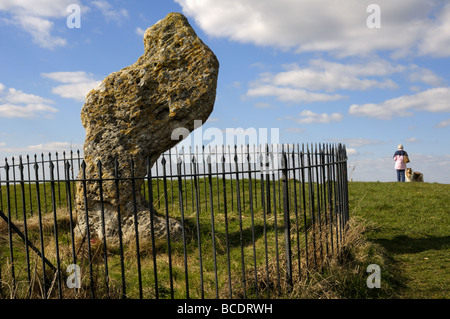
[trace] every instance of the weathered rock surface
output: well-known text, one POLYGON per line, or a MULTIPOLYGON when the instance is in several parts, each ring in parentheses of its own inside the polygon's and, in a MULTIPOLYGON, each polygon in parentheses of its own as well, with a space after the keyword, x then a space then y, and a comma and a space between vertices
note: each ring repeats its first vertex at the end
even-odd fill
MULTIPOLYGON (((147 158, 153 164, 161 154, 180 142, 171 138, 173 130, 179 128, 194 129, 194 120, 206 121, 211 113, 215 102, 219 63, 214 53, 198 37, 186 18, 180 13, 171 13, 146 31, 144 37, 145 53, 132 65, 110 75, 88 94, 81 112, 81 119, 86 132, 84 154, 86 179, 99 179, 98 161, 102 161, 102 179, 114 178, 115 171, 115 159, 117 159, 119 176, 123 178, 131 178, 130 159, 134 160, 134 177, 144 177, 147 173, 147 158)), ((139 232, 150 233, 149 205, 141 195, 142 178, 135 181, 136 197, 134 201, 131 180, 121 181, 119 185, 119 199, 116 198, 116 186, 114 180, 102 182, 103 191, 100 195, 100 183, 87 181, 85 191, 82 183, 77 184, 76 206, 78 221, 78 231, 83 235, 86 230, 85 210, 88 212, 90 232, 102 237, 102 226, 100 213, 103 205, 106 233, 106 237, 115 237, 118 233, 118 207, 122 218, 122 231, 124 235, 134 236, 134 210, 137 210, 139 217, 139 232), (86 190, 86 203, 84 194, 86 190)), ((153 220, 160 236, 166 235, 166 219, 156 216, 153 220)), ((170 219, 170 233, 174 235, 182 233, 180 223, 170 219)), ((78 177, 82 178, 83 169, 78 177)))

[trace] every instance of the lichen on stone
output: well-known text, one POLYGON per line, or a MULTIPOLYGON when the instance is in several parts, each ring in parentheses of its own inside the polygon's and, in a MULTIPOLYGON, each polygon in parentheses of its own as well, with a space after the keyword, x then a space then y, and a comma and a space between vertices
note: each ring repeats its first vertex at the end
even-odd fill
MULTIPOLYGON (((87 179, 98 179, 98 160, 102 162, 102 178, 112 178, 115 173, 115 159, 119 164, 120 177, 131 177, 130 160, 135 160, 134 176, 145 177, 147 170, 147 158, 153 164, 162 153, 171 148, 179 142, 171 139, 172 133, 175 129, 182 127, 192 132, 195 120, 206 122, 213 109, 216 93, 219 64, 217 58, 210 48, 198 37, 186 18, 181 13, 171 13, 146 30, 144 37, 144 54, 132 65, 110 74, 95 88, 88 93, 81 114, 82 124, 86 131, 84 150, 86 168, 84 172, 87 179)), ((115 182, 105 181, 103 187, 103 203, 100 202, 98 183, 87 182, 85 203, 84 190, 80 182, 77 188, 76 207, 81 233, 86 231, 85 211, 88 211, 90 228, 100 237, 102 236, 99 214, 101 204, 104 208, 107 225, 107 237, 117 233, 116 211, 118 205, 124 218, 128 220, 133 212, 133 194, 128 181, 121 181, 119 186, 120 198, 117 203, 115 182)), ((138 191, 136 201, 139 211, 148 212, 149 205, 138 191)), ((140 189, 143 180, 139 178, 136 182, 136 189, 140 189)))

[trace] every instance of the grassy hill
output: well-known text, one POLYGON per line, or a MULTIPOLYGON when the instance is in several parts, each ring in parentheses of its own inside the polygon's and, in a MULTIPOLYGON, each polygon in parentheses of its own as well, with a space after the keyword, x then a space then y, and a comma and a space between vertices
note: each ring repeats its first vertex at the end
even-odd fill
MULTIPOLYGON (((331 260, 329 266, 319 272, 311 271, 308 276, 295 281, 292 292, 278 297, 273 290, 271 297, 286 298, 358 298, 362 299, 373 298, 429 299, 450 298, 450 185, 442 184, 414 183, 350 182, 349 187, 350 225, 345 239, 344 256, 338 260, 331 260), (366 281, 369 275, 366 270, 370 264, 378 264, 381 270, 381 288, 368 289, 366 281)), ((127 265, 126 269, 130 287, 136 287, 135 255, 132 247, 125 252, 127 265)), ((184 278, 182 245, 174 246, 174 274, 176 278, 184 278)), ((0 220, 0 256, 3 263, 7 262, 8 251, 7 238, 8 234, 6 224, 0 220)), ((48 233, 49 246, 45 251, 51 255, 52 221, 51 209, 46 209, 51 202, 49 197, 48 202, 42 204, 45 215, 44 226, 48 233)), ((143 246, 142 261, 143 273, 152 274, 147 270, 152 268, 151 248, 143 246)), ((159 275, 162 282, 169 282, 165 279, 165 247, 162 242, 157 248, 162 254, 157 258, 161 268, 159 275)), ((213 262, 211 244, 202 246, 204 264, 212 268, 213 262)), ((110 248, 108 257, 111 269, 119 265, 117 252, 110 248)), ((29 221, 29 237, 38 237, 37 224, 32 217, 29 221)), ((219 258, 225 258, 224 247, 225 240, 220 235, 217 239, 219 258)), ((70 256, 68 236, 62 236, 62 254, 70 256)), ((22 207, 20 197, 11 210, 13 215, 17 212, 20 218, 22 207)), ((99 245, 95 245, 95 253, 99 261, 95 265, 101 271, 102 262, 99 245)), ((69 228, 66 216, 61 216, 59 231, 69 228)), ((194 241, 189 241, 188 249, 194 259, 197 246, 194 241)), ((225 271, 219 271, 219 283, 225 287, 227 279, 225 271)), ((230 229, 232 242, 239 242, 238 229, 230 229)), ((246 249, 251 249, 251 232, 245 232, 246 249)), ((240 254, 239 245, 235 244, 231 253, 238 261, 240 254)), ((18 236, 13 236, 15 250, 24 246, 18 236)), ((110 271, 111 283, 120 281, 120 274, 110 271)), ((217 231, 221 231, 224 222, 218 214, 216 222, 217 231)), ((210 238, 210 225, 205 223, 203 237, 210 238)), ((214 282, 214 272, 205 273, 205 281, 214 282)), ((239 276, 234 276, 232 285, 239 289, 241 284, 239 276)), ((256 241, 256 249, 264 251, 262 237, 256 241)), ((147 284, 143 287, 152 288, 150 274, 143 278, 147 284)), ((33 197, 27 205, 26 211, 37 206, 33 197)), ((160 284, 160 295, 167 298, 168 290, 160 284)), ((196 288, 200 279, 191 275, 190 280, 196 288)), ((186 222, 190 222, 195 229, 194 215, 188 215, 186 222)), ((190 269, 196 270, 199 266, 193 259, 189 264, 190 269)), ((61 195, 56 202, 61 198, 64 207, 65 189, 61 186, 61 195)), ((229 219, 237 222, 239 218, 230 211, 229 219)), ((23 257, 24 252, 17 252, 16 263, 23 257)), ((181 291, 184 280, 174 282, 181 291)), ((130 289, 128 292, 132 298, 137 296, 137 292, 130 289)), ((275 237, 271 228, 268 234, 272 242, 275 237)), ((245 218, 244 225, 249 229, 250 218, 245 218)), ((207 223, 209 211, 205 211, 205 218, 200 221, 207 223)), ((262 230, 262 224, 256 220, 256 227, 262 230)), ((275 267, 275 259, 271 258, 270 267, 275 267)), ((251 260, 251 252, 246 251, 247 260, 251 260)), ((3 270, 2 279, 7 279, 7 273, 3 270)), ((193 298, 198 297, 195 290, 191 291, 193 298)), ((225 263, 219 259, 218 265, 224 267, 225 263)), ((16 269, 21 269, 22 278, 24 270, 18 264, 16 269)), ((238 270, 241 266, 237 263, 232 265, 238 270)), ((15 191, 21 194, 17 184, 15 191)), ((259 273, 264 273, 265 269, 259 269, 259 273)), ((250 271, 247 280, 252 279, 250 271)), ((10 295, 4 286, 4 293, 10 295)), ((264 287, 265 283, 261 281, 260 285, 264 287)), ((1 200, 5 205, 5 197, 1 200)), ((213 296, 214 292, 208 291, 213 296)), ((277 253, 271 252, 271 256, 277 253)))
POLYGON ((364 220, 366 225, 365 238, 371 243, 382 249, 386 255, 381 266, 381 284, 386 293, 384 297, 429 299, 430 298, 450 298, 450 185, 444 184, 416 183, 385 183, 351 182, 349 186, 350 215, 364 220))

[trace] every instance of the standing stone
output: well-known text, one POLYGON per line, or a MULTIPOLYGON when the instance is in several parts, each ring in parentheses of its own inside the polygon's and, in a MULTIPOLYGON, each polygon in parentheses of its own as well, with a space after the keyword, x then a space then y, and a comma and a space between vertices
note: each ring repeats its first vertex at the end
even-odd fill
MULTIPOLYGON (((76 208, 77 212, 78 230, 82 234, 86 234, 86 210, 89 217, 90 232, 101 238, 103 234, 101 217, 102 197, 107 239, 118 235, 118 223, 117 212, 119 207, 122 218, 121 224, 124 236, 135 236, 134 223, 134 211, 136 206, 138 214, 139 234, 150 235, 149 205, 141 194, 142 179, 135 179, 135 191, 133 195, 131 180, 119 181, 119 199, 116 198, 116 185, 113 179, 115 174, 115 162, 117 158, 119 178, 128 178, 132 177, 131 160, 133 159, 135 177, 144 177, 147 173, 148 161, 152 166, 162 153, 176 145, 179 141, 171 138, 174 129, 183 128, 193 132, 195 120, 206 121, 213 110, 216 93, 219 63, 214 53, 199 38, 184 16, 178 13, 171 13, 146 31, 144 37, 145 53, 132 65, 109 75, 94 89, 88 93, 81 114, 82 123, 86 131, 84 150, 85 169, 80 171, 80 178, 99 179, 98 161, 102 162, 103 191, 100 195, 100 183, 95 181, 86 181, 86 190, 81 182, 77 184, 76 208)), ((155 215, 154 222, 157 236, 164 236, 167 231, 165 218, 155 215)), ((170 219, 170 235, 177 236, 181 234, 181 225, 178 221, 170 219)))

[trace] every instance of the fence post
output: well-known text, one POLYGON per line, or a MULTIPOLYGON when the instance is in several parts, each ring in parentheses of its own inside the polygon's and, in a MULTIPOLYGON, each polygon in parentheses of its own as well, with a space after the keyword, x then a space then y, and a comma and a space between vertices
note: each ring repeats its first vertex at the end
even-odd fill
POLYGON ((29 198, 30 210, 29 208, 30 214, 32 217, 33 215, 33 211, 32 198, 31 183, 31 179, 30 162, 30 158, 28 154, 27 157, 27 162, 28 180, 28 184, 29 198))
POLYGON ((214 211, 213 204, 213 200, 212 177, 212 172, 211 155, 209 154, 206 160, 206 161, 208 168, 208 174, 209 196, 210 200, 211 222, 211 235, 213 250, 214 273, 215 275, 215 287, 216 299, 220 298, 219 297, 218 292, 218 285, 217 264, 216 253, 215 228, 214 211))
MULTIPOLYGON (((277 150, 275 150, 272 144, 272 149, 270 155, 272 166, 271 165, 272 177, 272 183, 273 205, 273 215, 274 219, 273 222, 275 234, 275 243, 276 265, 276 271, 277 285, 278 295, 281 295, 281 286, 280 273, 279 252, 278 219, 276 189, 276 184, 275 169, 276 171, 275 164, 278 167, 278 155, 276 164, 274 161, 274 152, 277 156, 277 150)), ((281 201, 279 195, 278 200, 279 204, 281 201)), ((268 192, 270 189, 270 183, 267 190, 268 192)), ((278 168, 277 170, 278 173, 278 168)))
POLYGON ((184 261, 185 275, 186 298, 187 299, 189 299, 189 290, 188 269, 187 258, 186 243, 185 226, 184 222, 184 218, 183 191, 181 167, 182 163, 181 157, 177 157, 177 169, 178 187, 179 201, 181 217, 182 236, 183 246, 184 261))
MULTIPOLYGON (((149 201, 148 199, 149 205, 150 220, 151 230, 152 250, 153 262, 154 274, 155 296, 156 299, 159 299, 158 284, 157 268, 156 253, 156 249, 154 229, 154 219, 153 186, 152 167, 150 158, 147 156, 147 186, 149 201)), ((158 180, 155 181, 159 184, 158 180)), ((156 165, 157 167, 157 162, 156 165)))
POLYGON ((163 170, 163 183, 165 202, 165 216, 167 231, 167 235, 168 255, 169 271, 170 287, 171 299, 174 299, 174 290, 173 279, 172 260, 172 256, 170 234, 170 227, 169 212, 168 201, 167 178, 167 171, 166 167, 167 161, 164 156, 164 153, 161 162, 163 170))
POLYGON ((28 293, 30 297, 31 295, 31 276, 30 265, 29 246, 28 235, 27 222, 26 209, 25 192, 24 171, 24 167, 22 159, 22 156, 20 156, 19 159, 20 182, 21 193, 22 205, 23 218, 24 234, 25 252, 26 254, 27 272, 29 285, 29 289, 28 293))
POLYGON ((348 182, 347 163, 347 155, 346 146, 344 145, 342 145, 343 166, 344 174, 344 199, 345 207, 346 223, 348 222, 349 218, 348 196, 348 182))
MULTIPOLYGON (((299 278, 301 278, 301 266, 300 255, 301 257, 300 248, 300 244, 299 223, 298 205, 297 198, 297 183, 296 172, 295 170, 297 169, 295 163, 295 145, 293 145, 292 152, 291 154, 293 170, 292 169, 293 177, 293 183, 294 205, 294 209, 296 225, 296 234, 297 254, 298 268, 299 278)), ((298 144, 297 146, 297 152, 298 150, 298 144)))
MULTIPOLYGON (((139 299, 143 299, 142 275, 141 273, 140 250, 139 240, 138 221, 137 206, 135 181, 136 181, 135 175, 134 160, 132 159, 130 160, 131 174, 131 181, 132 193, 133 207, 134 225, 135 235, 136 251, 137 267, 138 273, 139 295, 139 299)), ((101 175, 100 178, 101 180, 101 175)))
POLYGON ((328 241, 328 221, 327 200, 326 173, 325 150, 323 144, 319 144, 319 158, 320 164, 321 170, 320 168, 321 181, 322 185, 321 186, 322 193, 321 195, 321 199, 323 202, 322 209, 323 207, 323 217, 325 225, 322 229, 325 234, 325 261, 329 258, 330 251, 328 241))
POLYGON ((251 222, 252 234, 253 254, 254 266, 255 286, 256 298, 258 298, 258 281, 257 268, 256 249, 255 245, 256 241, 255 233, 254 212, 252 182, 251 165, 250 161, 251 159, 249 151, 249 146, 247 146, 247 157, 248 169, 249 191, 249 200, 250 204, 251 222))
POLYGON ((335 256, 334 255, 334 249, 333 228, 333 202, 332 197, 333 191, 332 182, 332 178, 330 166, 330 149, 328 144, 326 147, 325 155, 326 169, 328 179, 326 180, 328 190, 327 197, 327 201, 329 209, 330 225, 330 239, 331 253, 331 257, 335 256))
POLYGON ((62 299, 61 273, 60 264, 59 248, 58 237, 57 216, 56 211, 56 199, 55 186, 54 169, 54 165, 53 161, 50 161, 49 167, 50 165, 51 194, 53 214, 54 230, 55 245, 57 264, 57 272, 58 288, 59 298, 62 299))
MULTIPOLYGON (((301 171, 300 170, 301 188, 301 195, 302 201, 304 226, 305 240, 305 253, 306 269, 309 269, 309 257, 308 238, 307 215, 306 195, 306 191, 305 180, 306 180, 305 173, 305 155, 304 144, 302 144, 302 149, 299 153, 299 159, 301 171)), ((309 273, 310 272, 306 271, 307 279, 309 279, 309 273)))
POLYGON ((18 213, 17 208, 18 206, 17 201, 16 188, 16 184, 15 167, 16 167, 15 163, 15 159, 16 158, 12 157, 12 166, 13 184, 13 188, 14 200, 14 204, 15 216, 17 220, 18 218, 18 213))
POLYGON ((339 189, 336 181, 337 171, 336 164, 337 160, 335 152, 336 148, 334 144, 330 149, 331 158, 332 164, 331 162, 332 183, 334 191, 332 201, 333 202, 332 209, 334 213, 335 230, 336 242, 336 255, 339 256, 340 252, 340 219, 338 214, 339 208, 338 210, 339 194, 339 189))
POLYGON ((44 246, 43 237, 43 232, 42 215, 40 198, 39 181, 38 172, 39 166, 37 161, 37 157, 35 154, 35 161, 34 168, 35 172, 36 194, 37 206, 38 212, 39 230, 40 246, 42 253, 42 257, 43 289, 43 293, 44 299, 47 299, 47 290, 45 260, 44 246))
POLYGON ((118 160, 119 159, 115 158, 114 163, 114 174, 115 188, 117 208, 118 235, 119 239, 119 247, 120 255, 121 269, 122 291, 122 299, 126 299, 126 287, 125 278, 124 265, 123 242, 123 238, 121 225, 122 221, 121 219, 120 204, 120 194, 119 171, 119 165, 118 160))
POLYGON ((12 231, 11 226, 12 228, 11 217, 11 213, 10 192, 10 186, 9 171, 10 167, 6 158, 5 159, 5 166, 4 166, 6 173, 6 196, 8 220, 8 238, 9 242, 10 258, 10 266, 12 281, 12 291, 15 291, 16 287, 15 273, 14 264, 13 243, 12 242, 12 231))
MULTIPOLYGON (((203 144, 202 149, 202 155, 203 175, 204 194, 205 212, 209 211, 208 210, 208 206, 207 189, 207 185, 206 178, 207 174, 206 169, 207 166, 205 160, 205 147, 203 144)), ((196 146, 196 154, 197 160, 199 157, 198 150, 198 146, 196 146)), ((199 197, 200 195, 200 189, 199 191, 199 197)), ((212 205, 212 202, 209 204, 212 205)), ((200 163, 197 164, 200 165, 200 163)), ((201 210, 201 205, 200 208, 201 210)))
MULTIPOLYGON (((100 159, 97 163, 98 172, 99 176, 99 188, 101 216, 102 227, 103 247, 104 256, 105 276, 105 285, 107 297, 109 298, 110 294, 109 287, 109 277, 107 257, 108 254, 106 237, 105 220, 104 208, 103 191, 103 180, 102 163, 100 159)), ((68 188, 70 191, 70 182, 68 182, 68 188)), ((67 177, 69 172, 67 169, 67 177)), ((70 194, 69 193, 68 198, 70 198, 70 194)))
POLYGON ((269 152, 269 148, 268 144, 266 144, 265 161, 264 166, 266 178, 266 214, 268 214, 268 216, 271 212, 271 207, 270 188, 270 167, 269 152))
MULTIPOLYGON (((83 187, 84 207, 85 212, 86 230, 86 235, 88 254, 89 271, 90 283, 90 296, 92 300, 94 298, 93 275, 92 261, 91 242, 89 222, 88 204, 87 193, 87 187, 86 170, 87 164, 83 159, 81 166, 82 170, 82 183, 83 187)), ((52 194, 53 196, 54 190, 52 185, 52 194)))
POLYGON ((287 287, 289 293, 292 289, 292 270, 291 249, 290 226, 289 198, 288 181, 288 174, 287 159, 286 154, 283 150, 281 163, 282 165, 282 177, 283 199, 284 221, 285 248, 286 256, 286 271, 287 287))
POLYGON ((200 278, 201 294, 201 298, 204 299, 204 288, 203 271, 202 254, 201 243, 200 220, 199 196, 199 192, 198 185, 199 187, 198 176, 198 172, 197 159, 194 154, 192 157, 192 165, 194 173, 193 175, 193 179, 195 190, 195 198, 196 220, 197 236, 198 250, 199 264, 200 278))
POLYGON ((227 204, 226 187, 226 182, 225 165, 226 161, 225 154, 223 151, 222 160, 222 180, 223 194, 224 206, 223 204, 225 222, 226 240, 227 263, 228 277, 229 293, 229 297, 231 300, 232 296, 231 272, 230 267, 230 252, 229 241, 228 220, 227 204))
POLYGON ((243 291, 243 296, 245 300, 246 298, 246 286, 245 263, 244 251, 243 236, 242 213, 241 207, 240 184, 239 171, 237 151, 235 146, 235 154, 234 158, 236 173, 235 171, 236 177, 236 184, 237 204, 237 208, 239 215, 239 235, 240 241, 241 261, 242 271, 243 291))
MULTIPOLYGON (((65 171, 66 195, 68 205, 70 230, 71 239, 72 253, 72 262, 75 266, 76 262, 75 244, 74 231, 74 227, 72 211, 72 201, 70 181, 70 171, 71 165, 69 161, 65 161, 64 170, 65 171)), ((78 279, 75 280, 79 282, 82 280, 78 278, 78 279)), ((75 276, 77 276, 77 272, 75 270, 75 276)), ((75 291, 77 294, 78 288, 75 291)), ((38 184, 36 187, 39 188, 38 184)))
POLYGON ((319 168, 320 164, 318 160, 318 152, 317 144, 314 144, 314 150, 312 145, 313 156, 313 160, 315 168, 316 176, 316 189, 317 193, 315 197, 317 201, 317 217, 316 221, 318 221, 317 230, 318 234, 318 241, 320 257, 322 271, 324 266, 323 249, 323 243, 322 218, 322 202, 321 204, 322 198, 320 189, 321 177, 320 179, 319 168))
POLYGON ((264 180, 264 176, 265 166, 263 169, 264 164, 262 152, 260 152, 260 177, 261 181, 260 185, 261 189, 261 203, 262 207, 263 225, 264 240, 265 256, 266 276, 267 288, 267 299, 271 298, 270 297, 270 293, 269 284, 270 283, 269 276, 268 253, 267 230, 266 211, 265 190, 264 191, 265 185, 264 180))

